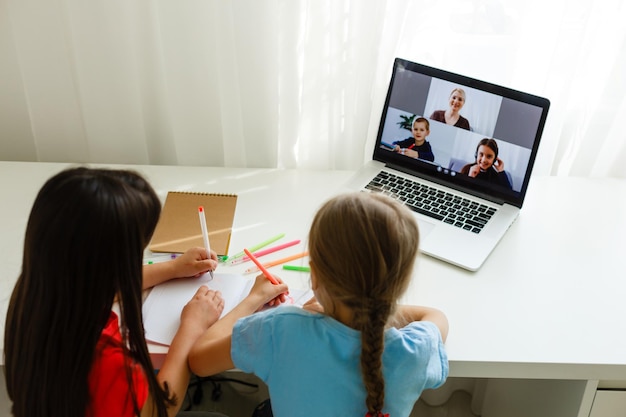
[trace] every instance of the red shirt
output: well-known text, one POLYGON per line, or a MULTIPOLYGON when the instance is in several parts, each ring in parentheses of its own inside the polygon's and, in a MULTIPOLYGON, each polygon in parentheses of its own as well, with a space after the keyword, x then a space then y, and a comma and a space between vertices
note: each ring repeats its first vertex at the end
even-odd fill
POLYGON ((126 364, 130 366, 132 374, 134 393, 140 411, 148 396, 148 382, 141 367, 124 354, 117 314, 112 311, 110 317, 102 333, 97 346, 93 365, 89 377, 89 384, 91 399, 89 410, 86 415, 90 417, 130 417, 134 416, 133 397, 128 384, 125 368, 126 364))

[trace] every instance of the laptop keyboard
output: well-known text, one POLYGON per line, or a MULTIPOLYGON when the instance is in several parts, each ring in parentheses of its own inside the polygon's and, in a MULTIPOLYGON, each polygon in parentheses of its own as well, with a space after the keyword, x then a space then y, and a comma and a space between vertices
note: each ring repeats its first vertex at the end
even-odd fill
POLYGON ((481 203, 446 192, 388 172, 380 172, 365 188, 373 192, 380 192, 402 202, 413 211, 474 233, 480 233, 488 221, 497 210, 481 203))

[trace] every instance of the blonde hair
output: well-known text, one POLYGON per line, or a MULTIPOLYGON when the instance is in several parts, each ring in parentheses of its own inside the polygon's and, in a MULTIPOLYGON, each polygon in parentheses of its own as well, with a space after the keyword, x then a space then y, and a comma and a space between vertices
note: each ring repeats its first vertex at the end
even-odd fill
POLYGON ((377 415, 383 409, 385 383, 382 372, 382 355, 384 348, 384 329, 395 309, 397 299, 404 293, 410 281, 419 242, 418 226, 411 212, 399 203, 383 195, 358 192, 336 196, 324 204, 314 218, 309 235, 309 254, 316 278, 331 300, 341 302, 352 311, 353 315, 350 325, 361 332, 361 372, 367 394, 366 405, 371 415, 377 415))
POLYGON ((449 97, 453 97, 451 96, 456 92, 457 92, 463 97, 463 101, 466 101, 466 96, 465 91, 461 88, 457 87, 452 90, 449 97))

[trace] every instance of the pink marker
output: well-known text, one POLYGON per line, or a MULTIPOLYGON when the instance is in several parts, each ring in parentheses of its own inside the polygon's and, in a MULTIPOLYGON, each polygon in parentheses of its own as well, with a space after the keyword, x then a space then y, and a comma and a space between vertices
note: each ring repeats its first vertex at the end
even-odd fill
MULTIPOLYGON (((304 257, 308 255, 308 251, 304 251, 304 252, 299 253, 288 256, 287 257, 276 260, 263 264, 263 267, 267 268, 286 263, 287 262, 304 257)), ((258 270, 253 267, 244 271, 244 274, 256 272, 258 270)))
MULTIPOLYGON (((299 239, 279 245, 263 250, 252 253, 257 258, 265 255, 270 254, 283 249, 299 244, 301 242, 299 239)), ((246 256, 240 259, 236 259, 231 262, 231 265, 242 263, 250 260, 250 257, 246 256)))

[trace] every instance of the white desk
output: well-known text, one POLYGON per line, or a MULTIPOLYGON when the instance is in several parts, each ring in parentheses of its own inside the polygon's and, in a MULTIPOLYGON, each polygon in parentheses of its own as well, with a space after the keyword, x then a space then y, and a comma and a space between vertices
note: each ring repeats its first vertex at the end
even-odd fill
MULTIPOLYGON (((545 177, 532 180, 521 215, 480 270, 472 273, 426 256, 419 259, 414 279, 403 301, 434 306, 444 311, 449 318, 450 331, 447 343, 451 377, 559 380, 579 380, 580 415, 586 415, 599 380, 607 384, 626 380, 626 275, 626 180, 545 177)), ((232 253, 281 232, 287 233, 287 237, 305 239, 312 216, 323 200, 335 193, 352 173, 345 171, 317 171, 150 166, 132 166, 146 175, 162 198, 170 190, 186 190, 236 193, 239 197, 230 249, 232 253)), ((8 299, 20 269, 24 229, 33 199, 44 181, 68 164, 0 162, 0 191, 2 198, 0 214, 0 329, 3 338, 8 299)), ((289 285, 305 288, 308 284, 308 275, 276 269, 289 285)))

